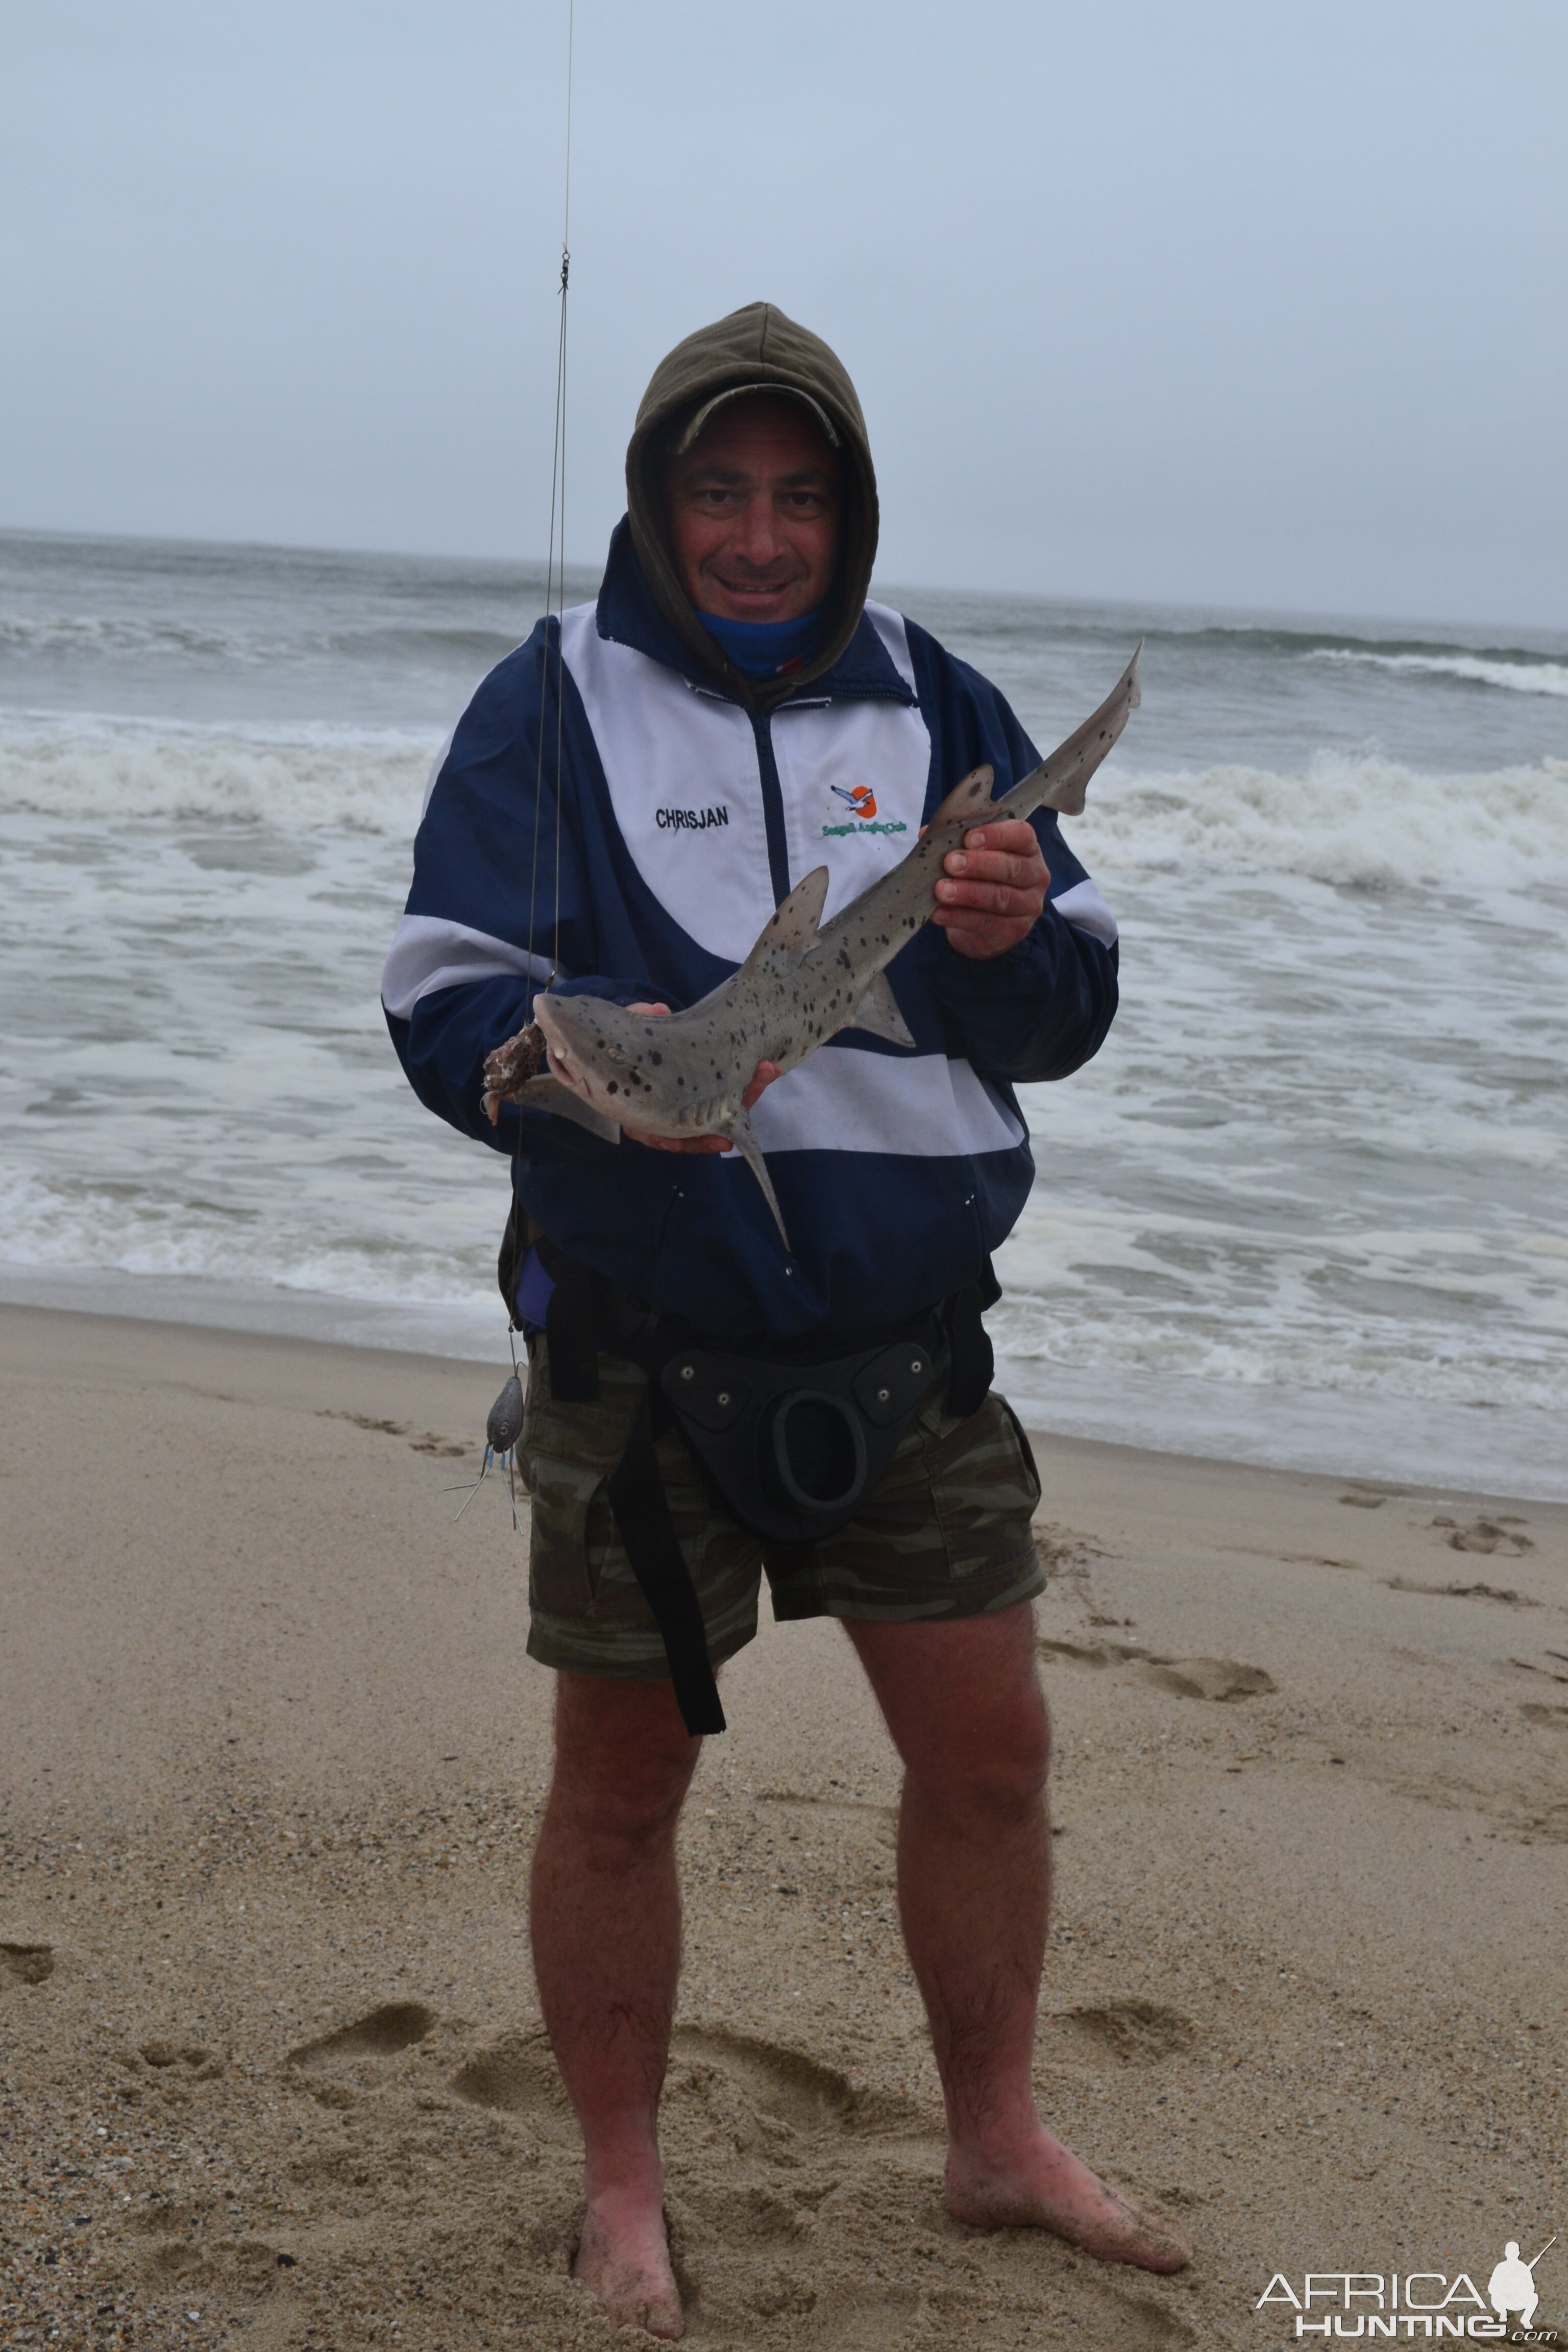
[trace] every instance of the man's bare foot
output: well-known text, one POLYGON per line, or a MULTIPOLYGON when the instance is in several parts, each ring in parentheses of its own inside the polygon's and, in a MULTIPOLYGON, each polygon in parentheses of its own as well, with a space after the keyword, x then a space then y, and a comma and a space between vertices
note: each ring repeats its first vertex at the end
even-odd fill
POLYGON ((661 2208, 657 2201, 650 2207, 637 2192, 623 2189, 605 2191, 589 2204, 578 2252, 573 2265, 573 2277, 598 2299, 612 2327, 636 2326, 662 2339, 672 2342, 683 2334, 683 2317, 668 2252, 668 2235, 661 2208))
POLYGON ((1190 2261, 1190 2251, 1182 2233, 1161 2215, 1127 2199, 1105 2183, 1048 2132, 1037 2124, 1033 2135, 1004 2151, 986 2155, 949 2149, 944 2197, 950 2213, 967 2225, 986 2229, 1022 2226, 1044 2227, 1104 2262, 1130 2263, 1163 2273, 1180 2270, 1190 2261))

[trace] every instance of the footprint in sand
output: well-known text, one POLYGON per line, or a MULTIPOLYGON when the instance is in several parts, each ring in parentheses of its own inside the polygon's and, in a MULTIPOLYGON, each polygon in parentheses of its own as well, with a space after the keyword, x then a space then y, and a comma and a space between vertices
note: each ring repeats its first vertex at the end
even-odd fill
POLYGON ((1079 2006, 1066 2011, 1051 2012, 1042 2021, 1042 2054, 1049 2056, 1058 2048, 1097 2059, 1109 2053, 1123 2062, 1153 2063, 1193 2047, 1199 2036, 1193 2021, 1176 2011, 1148 2000, 1130 2000, 1111 2003, 1079 2006))
POLYGON ((224 2073, 223 2062, 205 2046, 181 2043, 171 2040, 151 2039, 139 2045, 137 2055, 146 2066, 162 2074, 174 2074, 179 2080, 187 2077, 199 2081, 214 2080, 224 2073))
POLYGON ((1139 1645, 1096 1641, 1074 1641, 1042 1637, 1037 1640, 1038 1653, 1082 1665, 1098 1668, 1147 1658, 1149 1654, 1139 1645))
POLYGON ((447 1458, 459 1458, 470 1451, 467 1443, 443 1438, 433 1433, 413 1433, 410 1425, 392 1420, 331 1409, 318 1409, 317 1417, 337 1419, 367 1432, 405 1438, 413 1450, 447 1458))
POLYGON ((450 2080, 449 2088, 458 2097, 473 2105, 525 2117, 534 2130, 545 2137, 568 2134, 572 2128, 571 2111, 548 2040, 542 2030, 531 2033, 509 2032, 467 2060, 450 2080))
POLYGON ((1227 1702, 1275 1693, 1279 1687, 1266 1670, 1233 1660, 1200 1657, 1169 1660, 1149 1660, 1140 1672, 1138 1679, 1177 1695, 1216 1702, 1227 1702))
POLYGON ((438 2021, 438 2012, 420 2002, 399 2002, 382 2005, 356 2021, 299 2047, 289 2053, 289 2064, 310 2068, 357 2058, 394 2056, 426 2037, 438 2021))
POLYGON ((1505 1588, 1495 1588, 1484 1582, 1443 1585, 1423 1582, 1397 1576, 1384 1580, 1387 1590, 1435 1596, 1486 1600, 1516 1608, 1531 1608, 1544 1605, 1533 1598, 1505 1588))
MULTIPOLYGON (((909 2121, 914 2112, 907 2104, 866 2092, 841 2071, 788 2045, 720 2029, 682 2026, 672 2037, 669 2091, 706 2099, 737 2100, 756 2115, 805 2135, 892 2129, 909 2121)), ((548 2042, 542 2032, 508 2033, 466 2061, 450 2081, 451 2091, 469 2103, 529 2117, 535 2124, 569 2126, 570 2112, 548 2042)))
POLYGON ((1087 1577, 1091 1559, 1106 1557, 1104 1548, 1093 1538, 1061 1525, 1037 1522, 1032 1530, 1033 1541, 1043 1569, 1048 1577, 1067 1573, 1087 1577))
POLYGON ((22 1940, 0 1940, 0 1978, 26 1985, 39 1985, 53 1974, 56 1963, 53 1948, 48 1943, 22 1940))
POLYGON ((1041 1638, 1037 1644, 1040 1653, 1098 1669, 1118 1664, 1129 1670, 1132 1678, 1183 1696, 1222 1702, 1276 1693, 1278 1686, 1267 1671, 1235 1660, 1205 1657, 1172 1658, 1148 1652, 1139 1645, 1101 1642, 1076 1642, 1041 1638))
POLYGON ((144 2277, 154 2286, 180 2285, 187 2290, 223 2288, 258 2294, 274 2282, 280 2260, 277 2248, 259 2239, 221 2239, 207 2246, 190 2241, 167 2238, 149 2250, 141 2266, 144 2277))
POLYGON ((674 2042, 675 2055, 688 2063, 688 2077, 718 2074, 757 2112, 807 2134, 864 2127, 868 2120, 869 2104, 844 2073, 789 2046, 719 2029, 679 2028, 674 2042))
POLYGON ((1500 1552, 1508 1557, 1521 1557, 1533 1550, 1533 1541, 1521 1530, 1529 1523, 1511 1515, 1500 1515, 1496 1519, 1479 1517, 1468 1526, 1461 1526, 1449 1516, 1439 1515, 1431 1521, 1433 1528, 1442 1533, 1448 1548, 1458 1551, 1489 1555, 1500 1552))

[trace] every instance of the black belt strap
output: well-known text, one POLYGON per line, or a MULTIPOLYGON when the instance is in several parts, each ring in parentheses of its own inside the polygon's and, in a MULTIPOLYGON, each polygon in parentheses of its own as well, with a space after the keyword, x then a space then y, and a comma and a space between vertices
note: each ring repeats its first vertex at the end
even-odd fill
POLYGON ((554 1284, 546 1310, 545 1330, 549 1349, 552 1396, 556 1402, 595 1403, 600 1396, 598 1357, 601 1341, 601 1291, 611 1288, 598 1275, 567 1257, 552 1243, 542 1237, 535 1245, 541 1265, 554 1284))
POLYGON ((620 1462, 606 1484, 609 1507, 634 1573, 661 1634, 668 1660, 674 1691, 687 1729, 693 1737, 725 1731, 726 1724, 709 1654, 701 1611, 668 1504, 658 1467, 647 1392, 644 1393, 620 1462))

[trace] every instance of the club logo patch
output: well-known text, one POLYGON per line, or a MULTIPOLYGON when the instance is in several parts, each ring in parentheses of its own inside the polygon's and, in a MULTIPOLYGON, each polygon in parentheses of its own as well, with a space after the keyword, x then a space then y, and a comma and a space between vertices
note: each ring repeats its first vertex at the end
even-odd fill
POLYGON ((847 790, 836 786, 829 786, 830 793, 853 810, 856 821, 824 824, 822 830, 824 836, 837 836, 859 834, 901 834, 909 829, 903 822, 877 821, 877 803, 871 788, 863 785, 847 790))

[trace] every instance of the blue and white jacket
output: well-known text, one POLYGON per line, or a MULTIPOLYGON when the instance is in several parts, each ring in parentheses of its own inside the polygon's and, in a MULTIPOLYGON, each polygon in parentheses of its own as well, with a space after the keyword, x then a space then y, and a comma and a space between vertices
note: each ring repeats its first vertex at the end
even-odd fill
POLYGON ((560 991, 689 1006, 735 970, 776 905, 812 867, 829 866, 828 917, 900 860, 942 798, 977 762, 991 762, 1000 794, 1039 759, 1000 693, 915 624, 872 602, 838 663, 764 715, 731 698, 685 648, 650 599, 623 522, 597 601, 563 614, 545 622, 480 684, 437 768, 416 843, 414 884, 383 975, 384 1005, 398 1055, 420 1099, 459 1129, 512 1156, 515 1188, 535 1223, 572 1257, 711 1336, 733 1339, 860 1334, 910 1317, 970 1282, 1017 1219, 1035 1170, 1014 1084, 1068 1076, 1098 1050, 1117 1008, 1116 929, 1107 906, 1046 812, 1035 819, 1052 877, 1047 908, 1024 942, 990 962, 965 960, 930 925, 901 951, 888 973, 917 1051, 847 1030, 768 1088, 752 1113, 795 1248, 787 1256, 759 1187, 738 1154, 679 1156, 602 1141, 552 1115, 506 1109, 498 1132, 481 1111, 485 1055, 523 1026, 557 951, 560 991))

